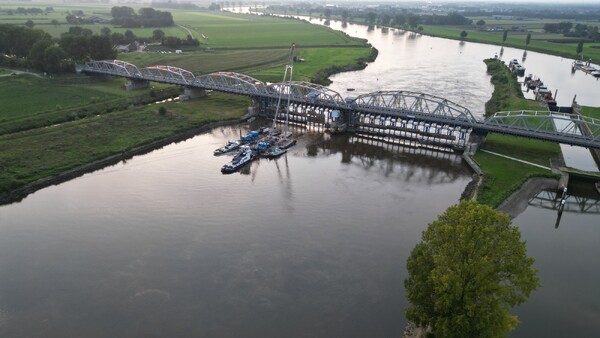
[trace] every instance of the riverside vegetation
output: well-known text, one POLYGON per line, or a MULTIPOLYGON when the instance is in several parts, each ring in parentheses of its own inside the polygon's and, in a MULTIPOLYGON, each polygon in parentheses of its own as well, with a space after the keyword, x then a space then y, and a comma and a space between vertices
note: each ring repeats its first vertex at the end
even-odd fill
MULTIPOLYGON (((5 74, 13 70, 4 70, 0 79, 0 97, 3 103, 0 114, 0 197, 7 196, 9 192, 43 178, 50 178, 67 171, 166 138, 200 128, 216 121, 239 120, 251 103, 248 98, 210 92, 207 97, 183 102, 148 103, 179 95, 181 91, 180 87, 154 84, 152 88, 130 92, 122 90, 125 80, 116 78, 91 77, 83 75, 67 75, 48 77, 23 74, 12 76, 5 74)), ((183 54, 140 52, 119 55, 120 59, 131 62, 141 67, 156 64, 180 66, 196 74, 235 69, 264 81, 280 81, 291 43, 297 43, 297 56, 307 60, 295 67, 296 79, 310 80, 322 71, 336 67, 360 67, 373 53, 365 42, 332 30, 303 22, 266 17, 217 13, 173 11, 175 23, 184 26, 197 36, 205 36, 199 48, 185 50, 183 54)), ((109 11, 108 7, 85 7, 92 11, 109 11)), ((55 12, 65 11, 74 7, 55 7, 55 12)), ((35 27, 58 29, 53 25, 40 25, 35 27)), ((143 34, 143 30, 131 29, 136 34, 143 34)), ((67 24, 60 22, 59 27, 67 24)))
MULTIPOLYGON (((558 177, 547 170, 484 152, 478 150, 474 158, 484 172, 483 180, 477 195, 478 201, 491 206, 496 207, 515 191, 519 189, 526 180, 532 177, 558 177)), ((486 59, 488 73, 492 76, 491 80, 494 85, 494 91, 490 100, 486 104, 486 115, 492 114, 497 111, 508 110, 540 110, 539 102, 532 100, 528 100, 524 98, 516 77, 501 60, 494 59, 486 59)), ((548 167, 550 159, 561 157, 561 153, 559 145, 555 143, 525 138, 491 133, 487 136, 485 141, 480 148, 548 167)))

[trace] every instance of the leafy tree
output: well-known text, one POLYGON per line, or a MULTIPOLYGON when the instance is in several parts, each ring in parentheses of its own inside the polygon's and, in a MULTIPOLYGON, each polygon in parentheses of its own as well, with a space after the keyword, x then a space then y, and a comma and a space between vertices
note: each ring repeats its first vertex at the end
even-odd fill
POLYGON ((508 215, 472 201, 462 201, 457 205, 450 207, 422 233, 422 242, 416 245, 407 261, 409 276, 404 282, 408 298, 412 305, 406 311, 407 318, 420 326, 429 325, 436 336, 443 337, 503 337, 518 324, 517 318, 509 313, 511 308, 526 301, 532 291, 540 285, 536 270, 532 268, 534 258, 527 257, 525 243, 521 240, 518 228, 512 225, 508 215))
POLYGON ((59 45, 62 49, 72 60, 77 61, 83 61, 87 58, 89 51, 89 38, 82 35, 77 35, 67 34, 62 36, 59 42, 59 45))
POLYGON ((109 27, 103 27, 101 30, 101 34, 105 36, 111 36, 112 31, 111 30, 109 27))
POLYGON ((35 24, 34 23, 32 20, 27 20, 25 24, 25 26, 29 28, 33 28, 35 24))
POLYGON ((117 32, 113 32, 111 36, 112 37, 112 41, 116 44, 124 44, 125 42, 125 36, 121 33, 117 32))
POLYGON ((576 48, 576 51, 577 55, 581 54, 583 50, 583 40, 580 40, 576 48))
POLYGON ((342 10, 341 17, 342 17, 342 21, 346 21, 348 18, 349 17, 349 13, 347 9, 343 9, 345 10, 342 10))
POLYGON ((66 59, 67 55, 58 45, 53 45, 45 49, 44 56, 45 63, 44 70, 49 73, 59 73, 63 71, 63 60, 66 59))
POLYGON ((44 70, 45 56, 45 50, 53 44, 50 39, 41 39, 33 44, 28 56, 28 60, 30 64, 34 69, 42 71, 44 70))
POLYGON ((564 34, 568 33, 571 29, 573 26, 574 25, 570 22, 562 22, 558 24, 558 30, 564 34))
POLYGON ((409 26, 414 30, 420 23, 420 16, 410 14, 407 20, 409 26))
POLYGON ((468 33, 464 30, 463 31, 462 30, 460 34, 461 40, 462 40, 467 37, 468 33))
POLYGON ((52 25, 55 26, 59 26, 60 24, 58 20, 56 19, 52 19, 51 22, 52 25))
POLYGON ((531 39, 531 33, 528 33, 526 37, 526 41, 525 42, 527 47, 530 43, 531 39))
POLYGON ((384 14, 381 19, 381 24, 385 26, 389 25, 391 21, 391 16, 388 14, 384 14))
POLYGON ((482 19, 481 19, 477 21, 476 24, 478 27, 482 27, 485 26, 486 22, 482 19))
POLYGON ((504 30, 502 40, 503 44, 503 46, 506 40, 508 35, 508 31, 506 30, 504 30))
POLYGON ((130 30, 126 30, 124 34, 125 40, 128 42, 133 42, 136 38, 135 34, 130 30))
POLYGON ((89 44, 89 55, 91 59, 95 60, 112 59, 116 58, 116 52, 113 48, 113 44, 111 38, 105 35, 95 35, 90 37, 89 44))
POLYGON ((160 30, 161 29, 157 29, 153 31, 153 40, 158 41, 162 41, 162 40, 165 36, 165 35, 164 31, 160 30))
POLYGON ((329 19, 332 13, 331 9, 330 8, 326 8, 324 11, 324 14, 327 19, 329 19))
POLYGON ((406 22, 406 18, 405 15, 401 14, 397 14, 396 16, 395 14, 394 21, 395 25, 399 27, 403 26, 406 22))
POLYGON ((367 18, 370 25, 373 25, 375 23, 377 16, 377 14, 373 12, 369 12, 367 15, 367 18))
POLYGON ((70 14, 66 16, 66 20, 68 24, 76 24, 74 25, 80 24, 80 20, 77 16, 70 14))

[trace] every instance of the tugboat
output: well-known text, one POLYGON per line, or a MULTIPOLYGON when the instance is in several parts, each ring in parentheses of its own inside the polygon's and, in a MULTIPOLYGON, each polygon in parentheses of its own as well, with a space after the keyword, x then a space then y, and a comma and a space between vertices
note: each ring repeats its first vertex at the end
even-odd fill
POLYGON ((233 158, 232 161, 226 164, 221 168, 221 172, 225 174, 226 173, 232 173, 253 160, 255 156, 250 147, 246 146, 241 146, 240 150, 236 154, 233 158))
POLYGON ((236 140, 231 140, 223 147, 219 148, 215 150, 213 154, 216 156, 224 154, 237 149, 240 147, 240 142, 236 140))

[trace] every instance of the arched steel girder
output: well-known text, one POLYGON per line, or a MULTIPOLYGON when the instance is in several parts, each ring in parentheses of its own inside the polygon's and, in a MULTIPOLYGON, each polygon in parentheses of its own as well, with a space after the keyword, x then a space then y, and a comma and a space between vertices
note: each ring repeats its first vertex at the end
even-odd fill
POLYGON ((422 93, 406 91, 379 91, 358 96, 353 102, 357 108, 366 108, 370 110, 377 109, 382 113, 386 113, 390 115, 422 115, 435 117, 444 120, 459 120, 468 124, 472 124, 476 122, 475 118, 467 108, 443 98, 422 93))
POLYGON ((487 127, 492 131, 512 130, 513 131, 525 131, 531 134, 535 133, 540 136, 547 135, 572 139, 577 138, 585 142, 600 144, 600 120, 575 114, 570 114, 547 111, 509 111, 507 112, 498 112, 484 121, 481 125, 487 127))
POLYGON ((164 66, 158 65, 144 68, 141 71, 142 76, 147 80, 156 80, 160 82, 165 82, 183 85, 192 85, 195 79, 196 79, 192 72, 176 67, 168 66, 164 66))
POLYGON ((86 63, 82 71, 87 71, 96 72, 133 78, 137 78, 141 76, 141 72, 135 65, 119 60, 103 60, 99 61, 91 61, 86 63))
POLYGON ((266 87, 268 93, 275 97, 283 95, 287 98, 288 94, 291 101, 298 102, 316 104, 332 104, 337 107, 345 105, 345 103, 341 95, 335 91, 330 89, 330 88, 308 82, 300 81, 287 81, 285 82, 273 83, 266 87))
POLYGON ((261 81, 246 75, 232 72, 217 72, 196 77, 194 84, 203 88, 237 93, 238 94, 253 96, 265 93, 265 84, 261 81))

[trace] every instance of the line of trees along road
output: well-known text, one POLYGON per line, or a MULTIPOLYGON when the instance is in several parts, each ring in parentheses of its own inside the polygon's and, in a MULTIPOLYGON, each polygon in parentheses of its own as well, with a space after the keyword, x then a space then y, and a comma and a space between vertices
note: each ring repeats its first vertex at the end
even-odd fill
POLYGON ((54 74, 64 72, 73 71, 75 63, 84 61, 88 59, 111 59, 116 57, 116 52, 113 48, 112 37, 105 35, 94 35, 80 27, 73 27, 59 39, 55 40, 47 33, 41 30, 21 26, 9 25, 0 25, 0 65, 12 67, 31 68, 41 71, 54 74))

